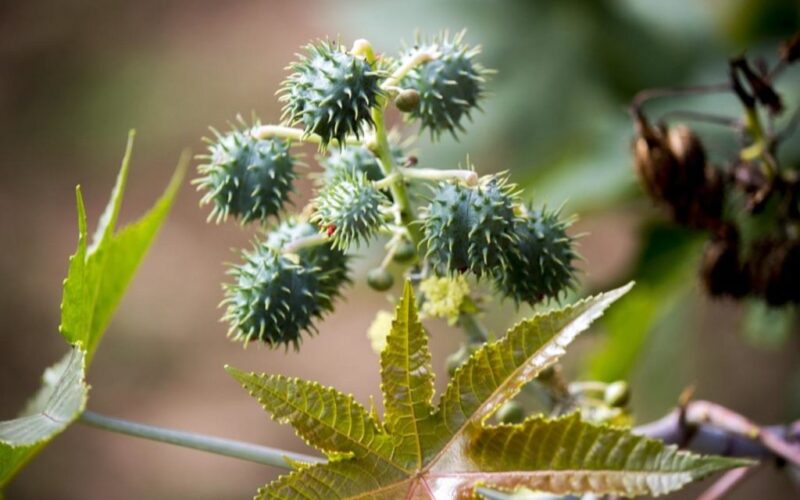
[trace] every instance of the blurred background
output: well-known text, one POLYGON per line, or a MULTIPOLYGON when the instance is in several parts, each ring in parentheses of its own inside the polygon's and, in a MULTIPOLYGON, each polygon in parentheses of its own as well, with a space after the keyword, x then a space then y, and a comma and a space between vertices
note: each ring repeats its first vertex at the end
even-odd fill
MULTIPOLYGON (((508 170, 530 198, 581 216, 574 232, 588 232, 582 240, 583 294, 637 279, 639 286, 575 346, 564 362, 571 377, 631 381, 636 421, 653 419, 671 409, 682 389, 694 383, 697 397, 714 400, 765 424, 800 418, 800 336, 790 314, 755 305, 708 301, 699 289, 695 276, 702 239, 673 226, 639 193, 628 153, 632 130, 625 108, 635 92, 646 87, 717 82, 725 78, 726 58, 745 49, 774 58, 777 43, 800 26, 800 6, 796 0, 522 0, 501 2, 408 0, 395 2, 148 0, 64 1, 0 1, 0 318, 0 419, 11 418, 38 386, 42 369, 57 360, 66 348, 57 332, 61 283, 76 242, 74 185, 81 183, 92 221, 103 208, 119 165, 129 127, 138 131, 122 219, 129 220, 143 212, 162 191, 184 147, 200 153, 208 124, 222 128, 238 113, 256 112, 268 123, 281 115, 274 94, 299 46, 316 37, 369 38, 378 50, 393 54, 415 34, 468 28, 467 41, 484 45, 483 64, 499 71, 488 86, 492 94, 460 143, 447 138, 434 147, 424 138, 415 144, 422 165, 452 167, 469 157, 482 172, 508 170)), ((252 237, 252 229, 205 223, 206 211, 198 209, 199 196, 187 185, 120 307, 90 372, 91 410, 143 422, 240 439, 300 451, 309 451, 288 427, 277 426, 222 370, 223 365, 310 378, 352 393, 363 403, 379 391, 377 360, 365 333, 377 310, 391 308, 384 295, 370 292, 360 277, 346 299, 297 354, 229 343, 218 320, 225 263, 252 237)), ((276 469, 115 435, 74 425, 23 470, 7 491, 8 499, 248 499, 258 487, 279 474, 276 469)), ((768 466, 731 498, 795 498, 788 478, 768 466)), ((439 388, 445 383, 444 358, 460 344, 461 333, 433 320, 429 325, 439 388)), ((529 311, 500 305, 486 320, 494 332, 504 332, 509 318, 529 311)), ((797 106, 800 90, 797 67, 782 85, 789 110, 797 106)), ((724 154, 725 139, 709 132, 710 155, 724 154)), ((305 183, 295 199, 300 207, 310 194, 305 183)), ((367 254, 358 269, 362 272, 380 256, 367 254)), ((692 499, 708 482, 676 496, 692 499)), ((796 138, 789 152, 799 158, 796 138)), ((714 103, 733 110, 734 101, 714 103)))

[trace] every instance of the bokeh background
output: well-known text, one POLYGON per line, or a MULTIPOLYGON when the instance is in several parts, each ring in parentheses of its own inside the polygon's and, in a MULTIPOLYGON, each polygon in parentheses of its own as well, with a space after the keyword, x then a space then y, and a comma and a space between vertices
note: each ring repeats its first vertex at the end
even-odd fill
MULTIPOLYGON (((763 310, 758 305, 711 302, 702 295, 695 280, 700 238, 672 227, 638 192, 628 152, 632 129, 625 109, 634 92, 646 87, 711 82, 724 78, 726 58, 745 49, 773 57, 777 42, 799 28, 800 8, 796 0, 609 0, 425 1, 213 1, 209 0, 69 1, 0 1, 0 386, 0 418, 12 417, 38 385, 42 369, 58 359, 66 347, 57 332, 61 282, 76 241, 74 185, 81 183, 90 215, 96 218, 108 197, 130 127, 138 130, 123 218, 129 220, 144 211, 160 193, 184 147, 199 153, 208 124, 222 127, 238 113, 257 112, 266 122, 280 117, 274 94, 299 46, 316 37, 369 38, 379 51, 394 53, 415 34, 468 28, 467 41, 484 45, 483 63, 500 71, 490 84, 491 96, 460 143, 447 138, 435 148, 423 138, 415 146, 424 165, 451 167, 469 157, 483 171, 508 170, 530 198, 581 215, 574 231, 583 233, 583 294, 636 278, 640 286, 570 352, 565 363, 571 376, 632 381, 636 419, 644 422, 670 410, 684 386, 695 384, 698 397, 715 400, 766 424, 800 417, 800 337, 789 313, 763 310)), ((225 326, 218 322, 224 266, 253 235, 237 226, 207 224, 196 193, 187 185, 120 307, 90 372, 90 409, 125 418, 308 452, 288 427, 277 426, 222 370, 223 365, 307 377, 352 393, 363 402, 379 391, 377 359, 364 335, 377 310, 391 308, 384 295, 370 292, 359 277, 350 294, 299 353, 242 347, 225 339, 225 326)), ((115 435, 74 425, 26 468, 7 490, 8 499, 246 499, 279 470, 115 435)), ((789 479, 768 467, 731 498, 795 498, 789 479)), ((459 345, 460 332, 431 321, 434 359, 442 387, 444 357, 459 345)), ((510 316, 526 314, 501 305, 487 320, 493 331, 503 332, 510 316)), ((789 107, 798 105, 798 71, 786 74, 789 107)), ((708 130, 711 156, 725 154, 726 138, 708 130)), ((306 184, 297 195, 298 207, 310 195, 306 184)), ((367 253, 359 272, 380 256, 367 253)), ((733 102, 713 101, 715 109, 732 108, 733 102)), ((705 484, 681 494, 691 499, 705 484)), ((711 100, 683 103, 694 109, 711 100)))

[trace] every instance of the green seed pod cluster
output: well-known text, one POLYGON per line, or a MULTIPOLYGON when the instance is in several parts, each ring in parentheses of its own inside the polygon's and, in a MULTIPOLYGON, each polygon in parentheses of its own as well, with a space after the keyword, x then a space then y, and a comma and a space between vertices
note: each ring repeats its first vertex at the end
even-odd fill
POLYGON ((517 195, 514 185, 508 183, 504 177, 488 176, 480 179, 477 186, 467 186, 456 183, 444 182, 439 185, 423 215, 423 245, 426 249, 426 257, 440 276, 448 273, 472 271, 478 276, 491 275, 506 268, 511 254, 515 252, 518 239, 515 229, 519 219, 514 210, 517 195))
POLYGON ((565 232, 570 222, 560 220, 557 213, 545 209, 535 210, 531 208, 521 222, 516 225, 517 247, 518 252, 511 253, 508 258, 508 265, 505 271, 496 275, 496 284, 499 292, 517 302, 535 303, 547 298, 557 298, 565 291, 574 286, 576 271, 572 263, 578 258, 574 248, 574 239, 565 232))
POLYGON ((311 220, 328 233, 331 238, 334 248, 345 250, 354 245, 359 246, 363 240, 368 240, 383 224, 382 208, 388 204, 388 197, 368 180, 365 173, 353 175, 341 175, 322 187, 312 202, 316 209, 311 220))
POLYGON ((218 222, 232 216, 245 223, 257 220, 262 222, 280 212, 293 188, 293 182, 296 177, 295 162, 289 152, 289 145, 282 139, 274 138, 259 140, 251 135, 252 127, 242 127, 221 135, 215 131, 216 141, 209 141, 209 153, 200 157, 208 162, 197 167, 201 176, 192 182, 205 193, 200 204, 214 203, 208 220, 214 219, 218 222))
POLYGON ((306 54, 289 67, 293 72, 283 84, 281 100, 285 101, 284 114, 290 122, 303 124, 306 134, 320 135, 323 149, 335 138, 341 146, 348 135, 361 136, 364 128, 374 124, 370 113, 381 93, 379 84, 381 76, 364 57, 353 54, 336 42, 319 41, 306 46, 306 54))
POLYGON ((407 108, 409 117, 420 122, 423 129, 429 129, 432 139, 438 139, 442 132, 448 131, 456 138, 456 130, 465 131, 462 122, 465 117, 469 118, 472 111, 479 108, 479 103, 485 94, 484 86, 487 75, 491 72, 475 61, 475 56, 480 53, 480 47, 471 47, 463 43, 463 31, 451 38, 445 33, 428 42, 421 41, 403 55, 402 59, 407 60, 420 51, 435 52, 440 55, 433 60, 412 69, 400 83, 403 88, 416 90, 418 94, 418 102, 415 106, 407 108))
POLYGON ((229 336, 246 343, 259 340, 272 347, 281 345, 299 347, 302 331, 316 332, 313 322, 332 310, 335 298, 339 296, 341 287, 348 281, 347 257, 327 244, 303 248, 294 253, 283 253, 281 249, 290 241, 316 234, 316 228, 307 223, 292 219, 282 223, 262 242, 255 242, 253 250, 243 253, 243 263, 232 267, 229 272, 234 278, 234 282, 225 286, 225 299, 226 311, 222 319, 230 323, 229 336))

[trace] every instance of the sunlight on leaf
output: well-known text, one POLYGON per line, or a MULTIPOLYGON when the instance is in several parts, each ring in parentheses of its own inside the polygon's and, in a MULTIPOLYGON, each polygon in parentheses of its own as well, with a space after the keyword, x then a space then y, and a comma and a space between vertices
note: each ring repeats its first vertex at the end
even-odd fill
POLYGON ((0 422, 0 489, 4 486, 38 451, 77 418, 85 407, 89 388, 85 382, 85 352, 74 347, 62 360, 46 370, 42 378, 42 386, 29 403, 22 416, 12 420, 0 422))
POLYGON ((101 338, 132 277, 169 211, 182 181, 190 156, 184 154, 164 194, 146 214, 132 224, 117 231, 116 227, 129 168, 134 134, 130 132, 125 155, 109 202, 100 218, 91 246, 88 242, 87 218, 80 187, 76 188, 78 223, 78 244, 75 254, 69 258, 68 272, 63 287, 60 330, 64 338, 74 346, 69 355, 45 371, 42 387, 29 402, 19 418, 0 423, 0 489, 4 486, 41 448, 76 419, 84 409, 89 389, 84 381, 86 371, 101 338))

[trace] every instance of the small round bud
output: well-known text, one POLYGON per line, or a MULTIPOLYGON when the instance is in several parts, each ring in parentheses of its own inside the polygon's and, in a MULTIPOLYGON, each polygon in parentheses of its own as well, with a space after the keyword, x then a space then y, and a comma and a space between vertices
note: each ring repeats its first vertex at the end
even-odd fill
POLYGON ((627 406, 630 399, 630 389, 628 384, 624 381, 617 381, 607 385, 604 392, 604 402, 611 407, 621 408, 627 406))
POLYGON ((391 273, 382 268, 376 268, 369 271, 367 275, 367 282, 370 287, 377 291, 385 291, 392 287, 394 283, 394 279, 391 273))
POLYGON ((498 421, 504 424, 515 424, 520 423, 524 420, 526 415, 523 407, 518 403, 514 401, 507 401, 496 411, 496 417, 498 421))
POLYGON ((399 110, 405 113, 412 112, 419 106, 420 100, 420 95, 418 91, 414 89, 404 89, 396 96, 394 103, 399 110))
POLYGON ((413 243, 403 238, 398 244, 393 255, 393 260, 399 263, 408 263, 414 260, 417 256, 416 249, 413 243))
POLYGON ((374 62, 376 58, 373 47, 369 41, 365 39, 358 39, 354 41, 351 51, 355 56, 363 57, 370 63, 374 62))

